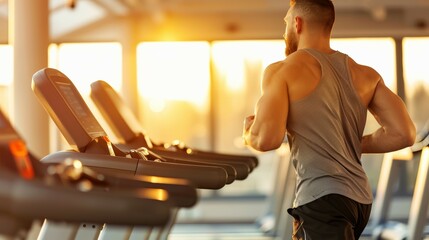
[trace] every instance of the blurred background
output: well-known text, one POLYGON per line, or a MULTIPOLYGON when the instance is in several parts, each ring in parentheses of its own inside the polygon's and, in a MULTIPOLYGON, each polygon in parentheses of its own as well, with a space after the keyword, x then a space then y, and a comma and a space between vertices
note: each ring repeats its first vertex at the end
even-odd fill
MULTIPOLYGON (((18 79, 17 75, 28 62, 22 52, 16 60, 17 50, 12 47, 17 32, 32 32, 31 38, 26 39, 25 46, 40 41, 39 29, 42 35, 47 56, 42 59, 43 65, 59 69, 74 82, 83 96, 88 97, 91 83, 97 80, 104 80, 113 86, 136 115, 148 135, 155 141, 170 142, 177 139, 192 147, 219 152, 257 155, 261 164, 246 180, 237 182, 217 191, 201 191, 202 200, 195 208, 183 211, 180 219, 185 222, 251 222, 263 215, 276 184, 275 170, 278 162, 288 158, 285 149, 263 153, 254 152, 244 147, 241 141, 242 124, 244 117, 253 113, 253 108, 260 94, 260 81, 265 67, 270 63, 284 59, 284 18, 289 5, 287 0, 74 0, 31 0, 32 11, 46 10, 45 23, 41 28, 17 24, 18 20, 29 17, 11 5, 22 6, 22 0, 0 0, 0 107, 11 119, 32 150, 42 157, 51 152, 70 148, 47 117, 35 123, 16 107, 21 98, 21 88, 30 88, 31 74, 18 79), (49 131, 45 134, 34 134, 26 127, 35 128, 43 124, 49 124, 49 131)), ((332 48, 347 53, 359 63, 371 66, 381 73, 387 85, 405 101, 419 132, 427 131, 429 114, 429 71, 427 59, 429 55, 429 0, 335 0, 337 15, 333 33, 332 48)), ((418 161, 404 162, 400 181, 395 191, 396 203, 408 205, 412 194, 418 161)), ((365 155, 362 160, 374 190, 377 185, 382 155, 365 155)), ((405 206, 392 213, 395 218, 409 217, 405 206)), ((28 96, 20 105, 29 108, 39 104, 28 96)), ((369 116, 366 131, 372 131, 379 125, 369 116)), ((87 102, 101 122, 105 124, 89 98, 87 102)), ((105 131, 111 132, 106 124, 105 131)), ((42 110, 39 115, 47 115, 42 110)))

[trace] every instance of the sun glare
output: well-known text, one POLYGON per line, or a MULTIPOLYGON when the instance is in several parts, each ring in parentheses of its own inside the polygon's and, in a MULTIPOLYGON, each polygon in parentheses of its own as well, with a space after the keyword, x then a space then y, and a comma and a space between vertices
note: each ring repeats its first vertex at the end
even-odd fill
POLYGON ((0 45, 0 74, 1 72, 0 79, 0 85, 4 85, 6 86, 11 84, 13 79, 13 72, 12 74, 13 68, 13 49, 11 45, 0 45))
POLYGON ((411 96, 415 91, 415 87, 425 87, 429 92, 429 70, 428 65, 426 59, 429 54, 429 37, 421 38, 404 38, 403 44, 404 52, 404 74, 406 77, 407 96, 411 96))
POLYGON ((165 100, 157 98, 153 98, 149 100, 149 105, 150 109, 154 112, 160 113, 161 112, 165 109, 166 104, 165 100))
MULTIPOLYGON (((90 91, 90 84, 97 80, 103 80, 109 83, 112 87, 118 91, 120 91, 122 82, 122 48, 120 43, 69 43, 65 44, 60 44, 57 49, 51 47, 52 50, 57 52, 55 60, 50 60, 49 64, 56 67, 61 71, 68 76, 82 94, 87 95, 90 91)), ((56 54, 50 53, 50 58, 54 58, 56 54)))
POLYGON ((56 44, 50 44, 48 48, 48 67, 53 68, 58 68, 59 60, 59 46, 56 44))
POLYGON ((236 91, 243 90, 247 77, 255 77, 262 78, 262 70, 270 63, 284 59, 284 41, 272 41, 268 40, 264 41, 220 41, 212 43, 212 57, 215 68, 221 79, 224 79, 225 83, 229 90, 236 91), (258 76, 248 76, 249 73, 253 73, 255 69, 259 69, 258 76))
POLYGON ((210 79, 210 45, 206 42, 145 42, 140 44, 137 49, 138 81, 138 86, 140 94, 154 106, 154 111, 162 111, 162 107, 165 102, 161 102, 161 100, 167 101, 172 100, 185 101, 193 104, 198 107, 205 107, 208 103, 210 79))

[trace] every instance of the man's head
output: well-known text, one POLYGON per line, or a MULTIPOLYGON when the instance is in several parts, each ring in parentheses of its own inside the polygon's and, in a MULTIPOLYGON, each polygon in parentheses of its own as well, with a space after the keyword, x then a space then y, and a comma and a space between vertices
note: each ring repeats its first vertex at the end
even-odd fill
POLYGON ((330 37, 335 18, 335 10, 331 0, 290 0, 290 7, 285 18, 286 27, 284 36, 286 41, 286 55, 289 55, 297 50, 299 42, 299 35, 304 31, 310 32, 311 31, 316 31, 324 37, 330 37))

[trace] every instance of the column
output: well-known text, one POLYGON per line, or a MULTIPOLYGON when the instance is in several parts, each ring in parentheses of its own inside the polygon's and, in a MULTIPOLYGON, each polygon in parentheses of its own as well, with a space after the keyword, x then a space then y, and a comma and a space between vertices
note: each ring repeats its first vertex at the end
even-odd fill
POLYGON ((14 64, 14 80, 12 86, 12 108, 11 119, 17 130, 26 142, 29 150, 37 157, 43 157, 49 153, 49 118, 47 114, 32 91, 31 86, 32 75, 37 71, 48 66, 49 25, 49 7, 48 0, 9 0, 9 43, 13 46, 14 64))
POLYGON ((124 26, 126 26, 123 37, 121 38, 123 62, 122 75, 123 76, 122 83, 122 94, 125 104, 130 107, 130 108, 139 119, 139 99, 138 94, 137 71, 137 48, 138 42, 137 38, 138 26, 135 17, 131 17, 129 20, 125 20, 124 26))

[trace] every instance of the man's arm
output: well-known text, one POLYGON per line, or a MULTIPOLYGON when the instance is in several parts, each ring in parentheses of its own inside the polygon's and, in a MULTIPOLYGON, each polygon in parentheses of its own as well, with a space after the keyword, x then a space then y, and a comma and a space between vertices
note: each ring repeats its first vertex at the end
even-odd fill
POLYGON ((279 147, 283 141, 286 130, 286 123, 288 111, 288 100, 287 85, 284 79, 284 63, 279 62, 271 65, 266 69, 262 82, 262 94, 255 107, 255 114, 245 118, 243 130, 243 138, 245 143, 256 150, 261 151, 266 151, 273 150, 279 147))
POLYGON ((373 98, 368 107, 371 112, 381 127, 371 134, 364 136, 362 140, 362 153, 382 153, 394 151, 407 147, 413 144, 415 140, 416 130, 412 121, 402 100, 385 86, 383 80, 380 80, 374 93, 373 98))

